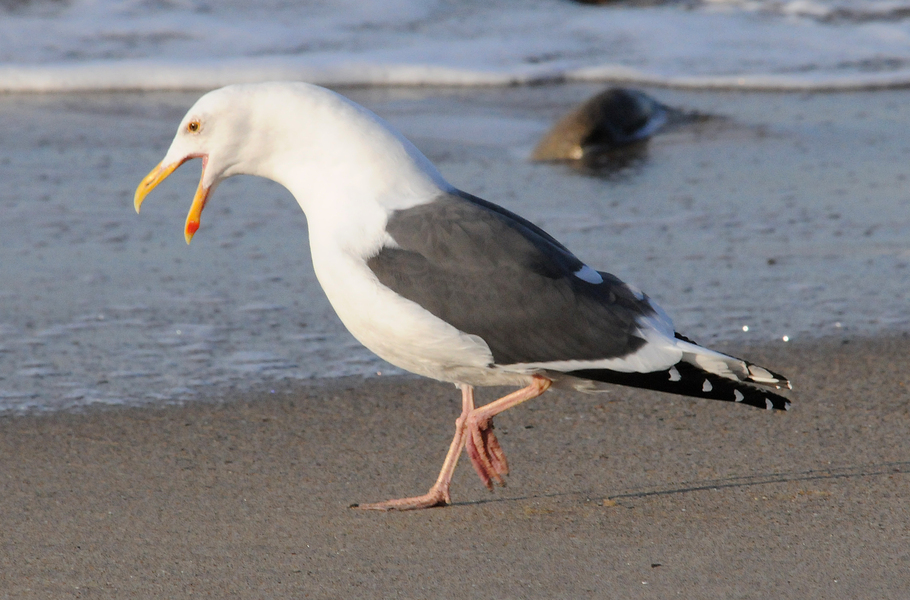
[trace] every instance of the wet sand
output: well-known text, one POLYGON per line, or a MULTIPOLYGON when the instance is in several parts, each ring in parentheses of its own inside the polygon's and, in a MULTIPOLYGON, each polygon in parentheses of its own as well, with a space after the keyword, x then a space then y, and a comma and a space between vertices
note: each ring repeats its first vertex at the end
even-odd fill
POLYGON ((0 417, 0 598, 723 598, 905 598, 910 585, 910 452, 906 440, 910 424, 907 366, 910 337, 834 339, 769 347, 724 347, 789 374, 795 383, 794 408, 787 414, 619 388, 607 394, 552 393, 503 415, 496 423, 513 471, 506 488, 487 493, 465 460, 456 469, 453 506, 411 513, 367 513, 348 508, 348 504, 425 491, 440 466, 458 410, 458 393, 448 385, 405 377, 351 378, 309 385, 292 382, 171 407, 95 407, 82 412, 0 417))

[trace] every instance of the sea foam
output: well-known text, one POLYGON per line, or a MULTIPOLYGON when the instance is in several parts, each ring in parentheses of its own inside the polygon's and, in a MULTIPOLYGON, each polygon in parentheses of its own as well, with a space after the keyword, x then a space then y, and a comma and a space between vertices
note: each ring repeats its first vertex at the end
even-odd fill
POLYGON ((648 7, 592 6, 549 0, 470 2, 399 0, 380 4, 346 1, 297 3, 197 2, 150 3, 141 1, 77 0, 64 4, 47 0, 24 4, 0 18, 0 91, 27 92, 206 89, 230 83, 296 78, 326 85, 510 85, 557 81, 599 81, 695 88, 822 90, 905 86, 910 81, 910 1, 718 0, 648 7))

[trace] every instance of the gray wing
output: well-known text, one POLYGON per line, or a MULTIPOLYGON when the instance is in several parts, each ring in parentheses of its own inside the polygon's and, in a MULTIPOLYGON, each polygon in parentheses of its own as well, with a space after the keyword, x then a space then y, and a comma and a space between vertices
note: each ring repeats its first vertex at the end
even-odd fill
POLYGON ((481 337, 491 349, 495 362, 500 365, 561 360, 593 360, 625 356, 645 344, 637 334, 639 318, 655 314, 647 298, 638 298, 621 280, 607 273, 600 273, 603 282, 594 284, 576 275, 585 265, 554 238, 533 224, 498 206, 461 192, 442 195, 432 202, 392 213, 386 227, 398 247, 385 247, 367 263, 381 283, 460 330, 481 337))

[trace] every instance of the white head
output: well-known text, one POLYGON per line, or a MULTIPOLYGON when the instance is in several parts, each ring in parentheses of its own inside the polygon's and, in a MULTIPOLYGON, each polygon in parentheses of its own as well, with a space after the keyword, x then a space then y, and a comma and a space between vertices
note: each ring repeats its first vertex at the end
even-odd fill
POLYGON ((209 196, 223 179, 238 174, 263 176, 282 184, 291 191, 311 221, 323 214, 339 214, 347 204, 351 215, 363 210, 391 210, 428 201, 441 190, 451 189, 433 165, 405 138, 373 113, 335 93, 320 87, 298 82, 274 82, 259 84, 233 85, 210 92, 199 99, 182 120, 172 144, 161 163, 146 176, 137 189, 134 201, 137 212, 148 193, 188 159, 202 158, 202 176, 186 221, 185 235, 188 244, 199 227, 201 213, 209 196))

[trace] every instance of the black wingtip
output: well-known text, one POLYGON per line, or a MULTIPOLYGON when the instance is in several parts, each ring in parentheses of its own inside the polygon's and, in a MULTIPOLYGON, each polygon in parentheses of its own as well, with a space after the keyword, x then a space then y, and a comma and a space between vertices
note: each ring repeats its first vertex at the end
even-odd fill
MULTIPOLYGON (((768 390, 706 372, 691 364, 680 362, 669 370, 649 373, 626 373, 602 369, 590 369, 568 372, 567 375, 595 381, 648 389, 686 396, 732 402, 769 410, 790 410, 791 402, 786 398, 768 390)), ((786 382, 786 378, 779 378, 786 382)))

